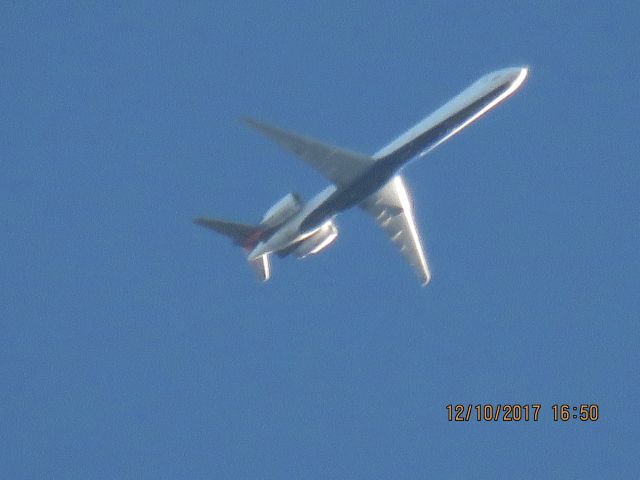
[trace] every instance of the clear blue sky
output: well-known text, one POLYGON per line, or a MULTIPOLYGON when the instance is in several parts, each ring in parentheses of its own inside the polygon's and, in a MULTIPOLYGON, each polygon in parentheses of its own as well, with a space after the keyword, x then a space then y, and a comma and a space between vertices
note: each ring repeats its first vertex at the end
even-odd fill
POLYGON ((355 2, 311 2, 292 6, 291 2, 121 2, 116 6, 86 3, 4 2, 0 8, 0 225, 0 473, 3 478, 234 478, 638 478, 640 456, 639 251, 640 225, 638 102, 640 5, 630 2, 531 2, 528 8, 509 2, 355 2), (308 261, 275 261, 271 283, 257 284, 241 253, 223 239, 190 223, 199 214, 252 222, 287 191, 298 191, 307 199, 326 183, 302 163, 239 124, 238 116, 252 115, 335 144, 370 154, 489 70, 530 64, 530 79, 522 91, 466 131, 405 170, 433 271, 433 282, 425 290, 374 222, 354 210, 338 217, 341 236, 331 248, 308 261), (456 403, 542 403, 538 423, 449 423, 444 405, 456 403), (553 423, 552 403, 599 403, 601 419, 596 423, 553 423))

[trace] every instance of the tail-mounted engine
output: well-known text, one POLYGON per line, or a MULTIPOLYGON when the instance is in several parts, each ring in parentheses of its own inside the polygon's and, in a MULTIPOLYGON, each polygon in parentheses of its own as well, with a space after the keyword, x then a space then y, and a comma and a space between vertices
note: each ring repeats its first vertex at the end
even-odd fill
POLYGON ((300 211, 304 204, 299 194, 295 193, 289 193, 270 208, 265 214, 261 222, 261 225, 267 228, 273 228, 281 225, 300 211))

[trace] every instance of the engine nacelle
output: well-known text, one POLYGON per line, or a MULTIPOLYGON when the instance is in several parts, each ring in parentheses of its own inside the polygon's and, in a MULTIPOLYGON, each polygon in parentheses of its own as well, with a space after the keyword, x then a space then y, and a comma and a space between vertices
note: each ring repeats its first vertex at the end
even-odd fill
POLYGON ((309 236, 300 242, 293 251, 293 254, 298 258, 304 258, 311 255, 315 255, 333 243, 337 239, 338 233, 338 229, 332 221, 329 221, 325 223, 309 236))
POLYGON ((303 206, 303 202, 300 196, 296 193, 289 193, 271 207, 269 209, 265 214, 260 224, 270 228, 281 225, 301 210, 303 206))

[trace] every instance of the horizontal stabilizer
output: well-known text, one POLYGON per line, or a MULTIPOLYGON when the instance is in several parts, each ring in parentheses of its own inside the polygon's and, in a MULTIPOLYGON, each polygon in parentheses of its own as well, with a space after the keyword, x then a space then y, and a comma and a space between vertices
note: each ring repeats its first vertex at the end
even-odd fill
POLYGON ((253 269, 257 277, 260 281, 265 282, 269 280, 270 276, 270 261, 269 254, 264 254, 264 255, 257 257, 249 262, 253 269))

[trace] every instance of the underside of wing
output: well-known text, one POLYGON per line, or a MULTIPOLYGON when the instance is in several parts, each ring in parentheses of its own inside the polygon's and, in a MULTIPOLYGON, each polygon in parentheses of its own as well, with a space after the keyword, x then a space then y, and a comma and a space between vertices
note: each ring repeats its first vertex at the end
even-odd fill
POLYGON ((415 221, 410 197, 403 180, 402 176, 395 176, 383 187, 360 204, 361 208, 373 216, 380 227, 385 231, 392 241, 400 250, 405 259, 412 265, 425 286, 429 283, 431 276, 415 221))
POLYGON ((260 122, 250 118, 243 118, 244 123, 268 137, 287 150, 299 157, 336 185, 344 185, 349 183, 367 169, 374 162, 370 157, 326 144, 308 137, 289 132, 269 124, 260 122))

